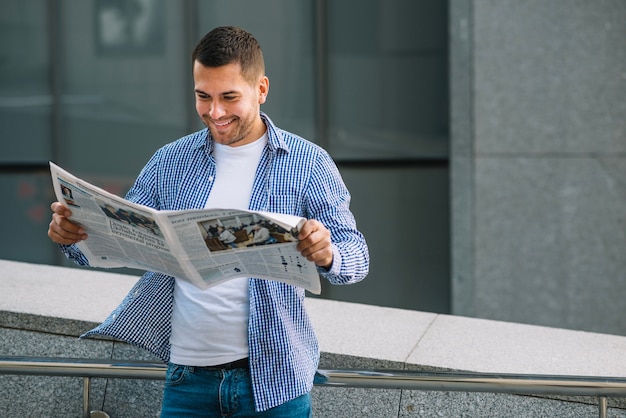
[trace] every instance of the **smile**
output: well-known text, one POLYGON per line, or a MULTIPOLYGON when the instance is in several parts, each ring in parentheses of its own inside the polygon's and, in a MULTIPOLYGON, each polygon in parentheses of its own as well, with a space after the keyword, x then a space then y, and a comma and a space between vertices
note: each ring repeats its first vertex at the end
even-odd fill
POLYGON ((217 121, 213 120, 212 122, 219 128, 222 128, 227 126, 231 124, 234 120, 235 119, 229 119, 231 120, 223 121, 217 121))

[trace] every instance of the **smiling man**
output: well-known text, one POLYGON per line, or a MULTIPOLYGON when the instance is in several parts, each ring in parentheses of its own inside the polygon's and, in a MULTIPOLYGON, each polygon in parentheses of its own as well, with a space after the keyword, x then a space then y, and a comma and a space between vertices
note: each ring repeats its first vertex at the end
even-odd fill
MULTIPOLYGON (((131 201, 161 210, 176 210, 209 207, 238 208, 290 214, 308 218, 298 237, 297 248, 304 257, 316 264, 320 275, 334 284, 350 284, 362 280, 369 271, 369 255, 366 243, 349 208, 350 196, 336 166, 326 151, 305 139, 277 127, 259 108, 266 100, 269 90, 261 49, 255 38, 243 29, 220 26, 205 35, 192 53, 194 88, 197 113, 208 128, 184 137, 159 149, 143 169, 126 198, 131 201)), ((181 280, 159 273, 147 272, 106 322, 84 336, 103 335, 117 338, 147 349, 168 363, 161 417, 248 417, 307 417, 312 416, 310 394, 319 359, 318 343, 304 307, 305 290, 279 282, 243 276, 203 291, 181 280)), ((70 209, 55 201, 48 236, 60 245, 67 256, 80 264, 89 263, 74 244, 89 237, 83 229, 69 220, 70 209)))
POLYGON ((214 140, 222 145, 239 146, 248 144, 259 139, 267 129, 260 116, 260 105, 265 102, 269 89, 269 80, 265 75, 261 50, 255 47, 251 40, 242 37, 239 41, 249 51, 250 57, 239 61, 230 61, 227 56, 209 53, 202 42, 193 53, 193 75, 195 84, 196 110, 201 119, 210 130, 214 140))

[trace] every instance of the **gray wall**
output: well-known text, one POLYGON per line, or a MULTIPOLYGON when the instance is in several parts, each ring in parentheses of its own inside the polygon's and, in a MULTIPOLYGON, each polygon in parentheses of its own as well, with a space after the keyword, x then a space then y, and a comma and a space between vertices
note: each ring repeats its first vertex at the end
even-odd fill
POLYGON ((451 182, 452 194, 452 311, 456 314, 625 335, 626 289, 626 4, 623 0, 581 1, 460 0, 451 2, 451 109, 452 127, 451 182))

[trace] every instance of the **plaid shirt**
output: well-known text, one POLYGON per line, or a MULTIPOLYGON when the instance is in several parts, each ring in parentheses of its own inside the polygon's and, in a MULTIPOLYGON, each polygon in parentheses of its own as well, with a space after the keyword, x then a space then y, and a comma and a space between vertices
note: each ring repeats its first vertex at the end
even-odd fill
MULTIPOLYGON (((334 284, 349 284, 362 280, 369 271, 369 256, 365 239, 357 229, 354 218, 349 209, 350 196, 332 159, 322 148, 297 136, 277 128, 265 114, 260 113, 268 129, 268 143, 263 151, 254 183, 249 209, 290 214, 320 221, 330 230, 334 256, 330 271, 318 268, 320 275, 334 284)), ((304 307, 304 290, 278 282, 251 278, 250 283, 250 312, 248 330, 251 375, 256 407, 260 411, 279 405, 310 391, 319 360, 318 342, 304 307)), ((126 196, 128 200, 160 210, 177 210, 203 208, 210 192, 216 172, 212 150, 214 146, 207 128, 161 147, 149 161, 126 196)), ((166 362, 169 358, 174 278, 160 273, 146 272, 122 302, 101 325, 81 337, 98 335, 108 336, 145 348, 166 362)), ((83 266, 89 262, 75 246, 61 246, 67 256, 83 266)))

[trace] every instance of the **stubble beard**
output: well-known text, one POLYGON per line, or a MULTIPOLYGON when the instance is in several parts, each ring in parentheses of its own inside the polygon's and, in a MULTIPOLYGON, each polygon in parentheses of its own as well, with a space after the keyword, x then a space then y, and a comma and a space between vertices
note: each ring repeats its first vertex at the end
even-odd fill
POLYGON ((238 126, 234 126, 235 129, 233 130, 226 136, 218 131, 208 119, 203 118, 202 120, 205 125, 209 130, 214 140, 219 143, 225 145, 233 145, 247 138, 247 137, 252 131, 253 127, 253 123, 242 123, 242 120, 238 117, 233 120, 232 124, 238 126))

